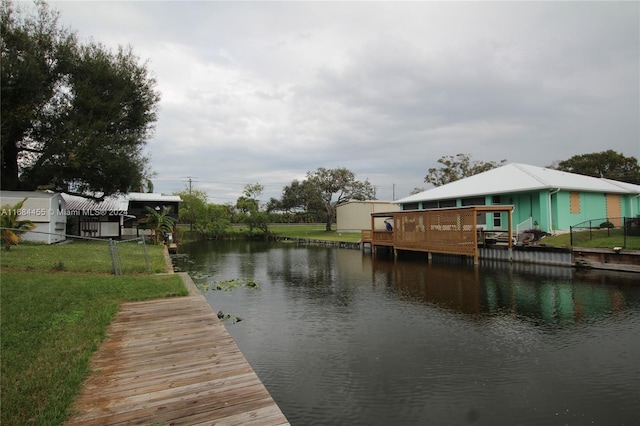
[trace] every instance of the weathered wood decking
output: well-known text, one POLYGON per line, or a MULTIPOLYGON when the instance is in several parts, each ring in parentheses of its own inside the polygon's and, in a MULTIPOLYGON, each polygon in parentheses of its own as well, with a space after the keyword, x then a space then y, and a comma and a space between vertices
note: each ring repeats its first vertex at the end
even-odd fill
POLYGON ((72 407, 76 414, 68 421, 67 425, 115 425, 119 424, 190 425, 287 425, 287 420, 202 295, 123 304, 115 320, 107 330, 108 336, 94 356, 91 363, 92 373, 72 407))
MULTIPOLYGON (((392 247, 396 254, 399 250, 449 254, 455 255, 472 256, 476 265, 479 263, 479 235, 478 218, 482 215, 493 214, 492 218, 498 218, 502 223, 502 215, 506 216, 507 227, 506 231, 509 236, 513 235, 512 224, 513 205, 475 205, 463 207, 371 213, 371 230, 362 230, 361 244, 369 243, 373 251, 379 246, 392 247), (375 228, 375 218, 393 218, 393 231, 379 230, 375 228)), ((512 238, 507 238, 508 247, 512 247, 512 238)))

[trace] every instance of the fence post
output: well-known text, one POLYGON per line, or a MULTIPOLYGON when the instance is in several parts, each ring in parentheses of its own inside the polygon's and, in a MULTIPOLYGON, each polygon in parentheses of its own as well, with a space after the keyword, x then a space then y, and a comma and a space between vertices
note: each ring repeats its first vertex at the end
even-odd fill
POLYGON ((109 244, 112 263, 113 269, 113 274, 116 275, 122 275, 122 269, 120 261, 118 249, 116 243, 111 239, 109 239, 109 244))
POLYGON ((626 248, 627 232, 627 218, 625 217, 623 217, 623 248, 627 249, 626 248))
POLYGON ((570 246, 573 247, 573 228, 574 227, 570 226, 570 246))

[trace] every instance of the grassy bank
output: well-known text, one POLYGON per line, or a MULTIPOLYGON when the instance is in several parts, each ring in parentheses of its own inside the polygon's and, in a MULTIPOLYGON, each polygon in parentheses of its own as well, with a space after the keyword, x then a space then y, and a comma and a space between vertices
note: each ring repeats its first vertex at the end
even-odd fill
MULTIPOLYGON (((89 372, 88 366, 91 356, 105 336, 105 330, 114 317, 121 302, 184 295, 188 293, 179 276, 142 274, 118 276, 110 275, 110 260, 102 266, 105 256, 101 253, 88 262, 89 246, 83 246, 84 253, 76 251, 72 244, 51 246, 39 245, 21 245, 1 254, 0 297, 0 326, 2 331, 0 368, 1 372, 1 413, 0 422, 4 425, 24 425, 29 424, 52 425, 63 424, 69 406, 80 389, 84 379, 89 372)), ((150 258, 155 269, 164 268, 164 257, 160 245, 150 249, 150 258)), ((141 270, 147 270, 142 259, 141 270)))
POLYGON ((303 238, 319 240, 339 241, 350 242, 358 242, 361 238, 361 233, 338 233, 335 229, 329 232, 325 231, 325 225, 319 225, 274 225, 269 227, 269 230, 274 234, 280 237, 293 238, 303 238))
MULTIPOLYGON (((346 233, 339 233, 335 231, 335 223, 332 231, 326 233, 324 224, 278 224, 269 226, 269 232, 280 237, 293 238, 306 238, 320 240, 355 242, 359 241, 361 236, 360 232, 346 233)), ((264 234, 260 231, 255 229, 251 231, 245 225, 235 225, 228 228, 225 233, 214 238, 225 240, 241 240, 264 239, 264 234)), ((178 237, 180 242, 189 242, 203 238, 194 231, 190 232, 184 225, 178 228, 178 237)))
MULTIPOLYGON (((14 247, 8 251, 3 251, 0 260, 0 267, 33 271, 64 271, 102 273, 112 273, 112 262, 108 241, 79 241, 75 240, 64 244, 49 245, 24 243, 14 247)), ((162 245, 142 245, 135 242, 126 242, 117 244, 124 273, 146 273, 147 269, 144 252, 146 248, 152 273, 166 272, 162 245)))
MULTIPOLYGON (((640 237, 636 236, 627 236, 625 245, 625 239, 620 228, 615 230, 595 230, 589 235, 588 231, 582 231, 574 234, 573 247, 598 248, 603 248, 624 247, 629 250, 640 250, 640 237)), ((571 247, 571 235, 567 233, 554 236, 544 237, 539 243, 556 247, 571 247)))

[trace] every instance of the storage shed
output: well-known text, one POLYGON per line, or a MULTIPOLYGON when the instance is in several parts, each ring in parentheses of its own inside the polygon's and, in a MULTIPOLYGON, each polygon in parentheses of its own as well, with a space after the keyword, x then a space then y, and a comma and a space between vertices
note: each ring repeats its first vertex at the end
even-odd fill
MULTIPOLYGON (((337 232, 359 232, 364 229, 370 229, 371 225, 371 214, 381 212, 391 212, 400 210, 400 206, 394 202, 374 200, 361 201, 355 200, 351 200, 337 206, 336 211, 337 219, 337 232)), ((384 218, 376 218, 376 228, 384 229, 384 218)))
POLYGON ((21 201, 26 199, 21 208, 18 216, 20 220, 29 220, 35 225, 34 229, 22 235, 22 239, 25 241, 37 242, 51 244, 65 240, 66 230, 66 203, 60 193, 32 191, 0 191, 0 205, 2 208, 13 207, 21 201))

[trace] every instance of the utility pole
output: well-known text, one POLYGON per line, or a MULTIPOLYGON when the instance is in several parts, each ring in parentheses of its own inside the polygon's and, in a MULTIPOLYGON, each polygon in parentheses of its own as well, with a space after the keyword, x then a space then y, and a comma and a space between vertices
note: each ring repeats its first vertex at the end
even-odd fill
MULTIPOLYGON (((192 186, 193 180, 191 176, 187 176, 189 187, 189 194, 191 197, 192 193, 192 186)), ((190 217, 190 231, 194 230, 193 229, 193 221, 190 217)), ((190 204, 192 200, 190 198, 190 204)))

